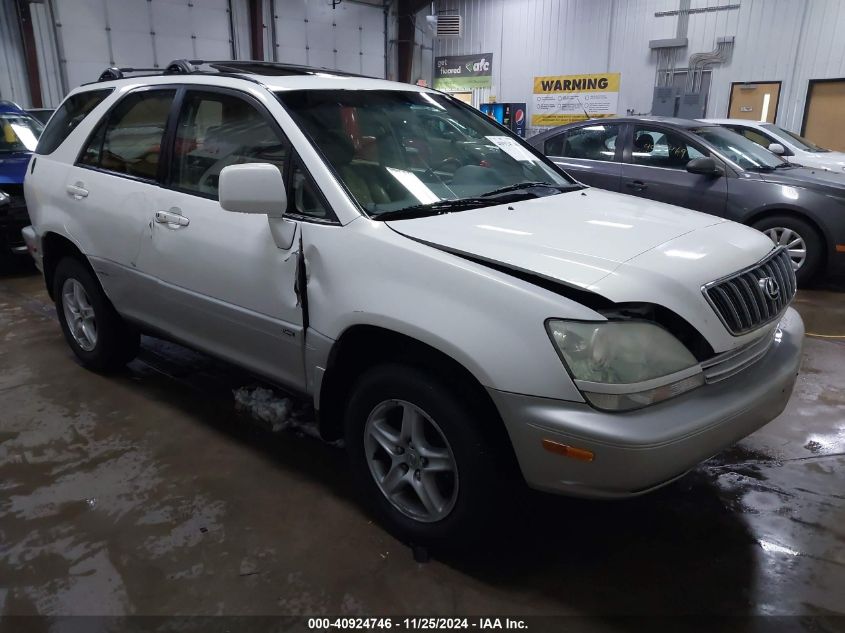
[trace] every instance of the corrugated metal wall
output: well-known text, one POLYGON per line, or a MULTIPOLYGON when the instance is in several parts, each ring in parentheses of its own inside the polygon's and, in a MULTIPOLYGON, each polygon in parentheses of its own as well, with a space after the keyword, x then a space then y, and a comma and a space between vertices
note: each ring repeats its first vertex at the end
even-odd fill
POLYGON ((14 0, 0 0, 0 65, 3 69, 0 73, 0 99, 13 101, 22 105, 29 105, 29 91, 26 79, 26 71, 22 45, 14 0))
MULTIPOLYGON (((621 71, 620 111, 650 112, 656 69, 656 54, 649 51, 648 40, 675 37, 678 16, 656 17, 655 13, 679 9, 679 0, 436 0, 437 12, 456 12, 464 16, 464 36, 459 39, 434 39, 434 55, 494 52, 493 95, 500 101, 530 101, 534 75, 621 71)), ((688 32, 689 46, 679 54, 676 67, 685 68, 689 54, 714 50, 719 36, 736 36, 733 57, 727 65, 714 67, 708 105, 708 116, 727 116, 731 82, 783 81, 777 123, 799 131, 809 79, 845 77, 845 3, 841 0, 692 0, 693 10, 739 3, 739 9, 690 14, 688 32)), ((422 71, 427 81, 431 79, 431 68, 422 71)))

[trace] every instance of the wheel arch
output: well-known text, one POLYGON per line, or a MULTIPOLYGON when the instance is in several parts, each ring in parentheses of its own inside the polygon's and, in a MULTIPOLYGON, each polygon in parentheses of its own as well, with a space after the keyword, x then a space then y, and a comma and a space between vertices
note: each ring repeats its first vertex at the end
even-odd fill
POLYGON ((505 443, 515 465, 516 461, 506 428, 490 395, 473 373, 449 355, 428 344, 405 334, 379 326, 361 324, 348 327, 334 343, 328 356, 327 367, 323 378, 318 401, 320 433, 326 439, 339 439, 343 434, 343 414, 357 377, 367 369, 386 362, 397 362, 435 373, 443 382, 456 386, 478 411, 493 422, 488 429, 496 441, 505 443))
POLYGON ((770 208, 757 209, 742 221, 747 225, 752 226, 759 221, 769 216, 779 215, 784 216, 789 216, 808 223, 817 232, 823 243, 825 259, 827 258, 828 244, 830 237, 828 233, 817 219, 802 210, 786 207, 776 207, 770 208))
POLYGON ((62 258, 67 257, 72 257, 78 260, 90 270, 95 279, 99 282, 99 278, 87 258, 78 246, 67 237, 55 232, 47 232, 42 238, 43 268, 45 283, 49 297, 55 301, 53 285, 55 270, 62 258))

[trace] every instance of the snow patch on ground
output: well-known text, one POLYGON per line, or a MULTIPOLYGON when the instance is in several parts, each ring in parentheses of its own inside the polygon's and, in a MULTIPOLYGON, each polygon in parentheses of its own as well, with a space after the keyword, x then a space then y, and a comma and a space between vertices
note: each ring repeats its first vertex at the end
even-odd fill
MULTIPOLYGON (((310 402, 277 393, 271 389, 258 386, 246 386, 233 390, 236 411, 249 416, 275 433, 285 431, 293 432, 301 436, 307 436, 321 440, 313 407, 310 402)), ((334 442, 335 446, 340 442, 334 442)))

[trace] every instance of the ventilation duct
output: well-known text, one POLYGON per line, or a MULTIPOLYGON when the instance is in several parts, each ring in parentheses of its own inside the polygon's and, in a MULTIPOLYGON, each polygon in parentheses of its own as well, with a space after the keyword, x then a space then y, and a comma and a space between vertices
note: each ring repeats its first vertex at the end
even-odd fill
POLYGON ((462 37, 463 22, 461 15, 447 14, 441 14, 436 16, 436 21, 435 36, 440 39, 458 38, 462 37))

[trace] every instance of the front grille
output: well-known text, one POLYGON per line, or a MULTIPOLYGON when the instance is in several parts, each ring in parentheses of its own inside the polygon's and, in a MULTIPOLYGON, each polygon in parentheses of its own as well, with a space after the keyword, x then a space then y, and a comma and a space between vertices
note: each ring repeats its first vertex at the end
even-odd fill
POLYGON ((797 289, 797 284, 791 260, 787 251, 783 246, 774 251, 763 260, 748 269, 703 286, 704 295, 730 333, 737 336, 746 333, 775 320, 782 314, 793 298, 797 289), (776 286, 777 294, 771 292, 776 286))

